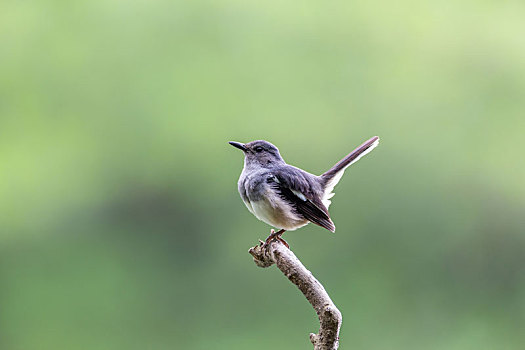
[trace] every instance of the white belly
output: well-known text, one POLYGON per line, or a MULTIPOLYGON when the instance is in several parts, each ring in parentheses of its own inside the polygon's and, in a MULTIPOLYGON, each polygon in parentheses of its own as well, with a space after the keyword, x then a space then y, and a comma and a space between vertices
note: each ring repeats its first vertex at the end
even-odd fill
POLYGON ((247 205, 251 206, 253 214, 260 220, 276 228, 288 230, 293 230, 305 226, 308 222, 308 221, 294 213, 292 207, 286 202, 280 198, 274 197, 272 201, 265 199, 257 201, 252 201, 247 205))

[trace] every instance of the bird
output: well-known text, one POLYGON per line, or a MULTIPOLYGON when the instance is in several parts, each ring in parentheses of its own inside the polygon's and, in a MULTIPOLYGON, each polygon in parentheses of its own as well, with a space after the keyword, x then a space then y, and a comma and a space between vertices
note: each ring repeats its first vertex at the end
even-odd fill
POLYGON ((374 136, 360 145, 323 174, 317 176, 285 162, 276 146, 266 140, 257 140, 246 143, 232 141, 228 143, 244 152, 244 166, 238 181, 238 191, 244 203, 248 209, 255 217, 279 230, 277 232, 272 229, 270 234, 266 240, 267 245, 274 237, 290 248, 281 236, 286 231, 292 231, 311 223, 315 224, 330 231, 335 233, 335 227, 328 210, 334 195, 333 190, 342 177, 346 169, 375 148, 379 143, 379 136, 374 136))

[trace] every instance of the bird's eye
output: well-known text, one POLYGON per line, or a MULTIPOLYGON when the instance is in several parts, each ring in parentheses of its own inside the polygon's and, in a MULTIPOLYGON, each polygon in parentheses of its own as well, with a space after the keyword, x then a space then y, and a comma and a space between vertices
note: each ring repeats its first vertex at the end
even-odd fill
POLYGON ((258 153, 263 151, 263 147, 259 146, 258 146, 254 148, 255 152, 256 152, 258 153))

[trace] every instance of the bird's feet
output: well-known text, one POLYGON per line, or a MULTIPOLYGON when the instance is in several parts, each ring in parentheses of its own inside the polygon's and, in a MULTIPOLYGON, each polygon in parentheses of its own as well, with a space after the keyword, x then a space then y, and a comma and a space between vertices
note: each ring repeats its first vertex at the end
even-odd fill
POLYGON ((271 229, 271 233, 270 234, 267 238, 265 242, 265 245, 268 245, 272 239, 276 239, 286 246, 289 250, 290 249, 289 244, 280 236, 287 230, 282 229, 276 232, 275 231, 274 229, 271 229))

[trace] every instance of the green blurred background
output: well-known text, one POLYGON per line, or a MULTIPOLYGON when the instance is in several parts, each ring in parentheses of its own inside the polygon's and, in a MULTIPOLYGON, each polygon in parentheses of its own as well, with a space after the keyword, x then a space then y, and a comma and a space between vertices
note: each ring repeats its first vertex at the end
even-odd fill
POLYGON ((379 135, 383 140, 377 149, 350 169, 337 187, 331 212, 338 229, 335 235, 312 224, 284 236, 305 265, 321 280, 342 312, 341 349, 522 349, 525 342, 525 117, 525 2, 519 1, 345 2, 293 1, 60 1, 3 0, 0 5, 0 342, 1 350, 80 349, 311 349, 307 333, 318 331, 317 316, 300 293, 275 269, 258 269, 246 250, 268 234, 270 227, 252 217, 241 202, 236 185, 242 166, 242 154, 226 142, 266 139, 276 144, 287 161, 318 175, 370 136, 379 135))

